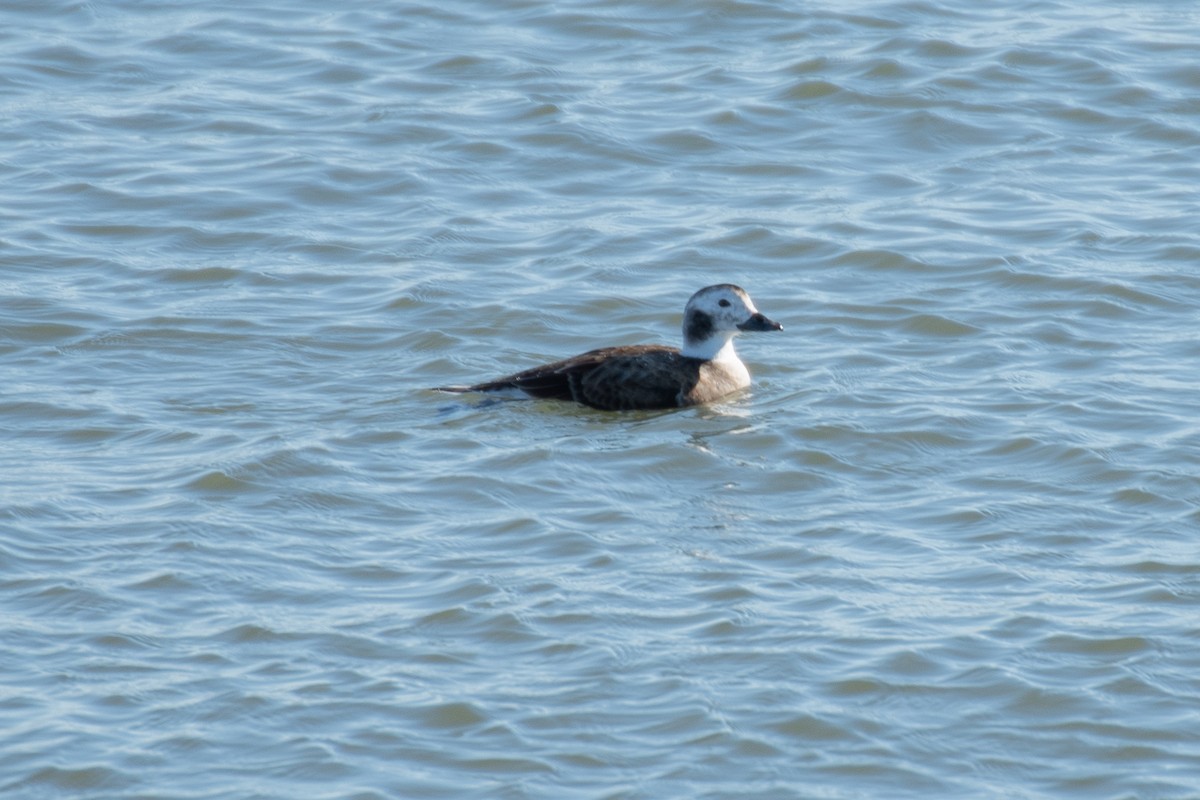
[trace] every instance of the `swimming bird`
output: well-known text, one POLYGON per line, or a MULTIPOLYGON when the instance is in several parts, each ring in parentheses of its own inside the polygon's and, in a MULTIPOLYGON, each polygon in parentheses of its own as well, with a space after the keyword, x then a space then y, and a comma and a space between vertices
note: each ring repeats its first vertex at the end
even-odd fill
POLYGON ((492 392, 517 389, 530 397, 574 401, 601 410, 656 409, 691 406, 711 402, 750 385, 750 374, 734 350, 732 339, 741 331, 781 331, 783 326, 760 313, 744 290, 733 284, 718 284, 698 290, 686 303, 683 319, 683 345, 680 349, 663 345, 634 345, 606 347, 474 385, 439 387, 440 392, 492 392))

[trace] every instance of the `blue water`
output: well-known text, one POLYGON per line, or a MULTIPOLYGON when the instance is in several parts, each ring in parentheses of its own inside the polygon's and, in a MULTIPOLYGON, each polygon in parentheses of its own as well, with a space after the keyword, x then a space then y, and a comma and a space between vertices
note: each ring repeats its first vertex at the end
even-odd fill
POLYGON ((1138 798, 1200 798, 1200 407, 1195 389, 1200 352, 1200 9, 1188 3, 702 2, 175 3, 38 1, 0 7, 0 790, 4 798, 1138 798), (607 344, 678 341, 681 306, 697 287, 734 281, 786 331, 738 340, 755 385, 715 406, 617 415, 548 401, 490 403, 427 388, 482 380, 607 344))

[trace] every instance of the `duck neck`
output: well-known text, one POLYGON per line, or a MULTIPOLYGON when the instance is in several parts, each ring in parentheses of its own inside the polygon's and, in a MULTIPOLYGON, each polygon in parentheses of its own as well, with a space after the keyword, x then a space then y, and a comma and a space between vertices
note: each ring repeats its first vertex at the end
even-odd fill
POLYGON ((716 334, 700 340, 685 338, 681 352, 682 356, 709 361, 739 361, 734 348, 732 334, 716 334))

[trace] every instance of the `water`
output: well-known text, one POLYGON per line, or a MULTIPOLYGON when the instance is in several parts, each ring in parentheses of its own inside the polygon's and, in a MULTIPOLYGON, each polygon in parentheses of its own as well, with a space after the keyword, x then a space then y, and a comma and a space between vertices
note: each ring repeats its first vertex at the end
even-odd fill
POLYGON ((1200 431, 1195 387, 1200 296, 1200 12, 1190 3, 731 2, 161 3, 17 2, 0 9, 0 357, 0 598, 0 790, 6 798, 573 798, 1200 798, 1200 431), (483 379, 604 344, 676 340, 682 302, 700 285, 739 282, 786 331, 739 341, 755 387, 714 407, 613 415, 549 402, 482 404, 425 388, 483 379))

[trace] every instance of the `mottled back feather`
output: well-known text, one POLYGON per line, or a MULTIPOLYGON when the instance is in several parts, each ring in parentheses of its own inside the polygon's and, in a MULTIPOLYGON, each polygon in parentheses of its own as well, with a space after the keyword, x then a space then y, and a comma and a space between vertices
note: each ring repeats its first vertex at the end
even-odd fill
POLYGON ((570 358, 537 367, 491 381, 467 387, 471 391, 493 391, 505 389, 518 389, 534 397, 575 401, 601 410, 618 410, 666 408, 688 405, 687 397, 699 381, 701 361, 680 355, 678 349, 661 345, 632 345, 596 349, 570 358))

